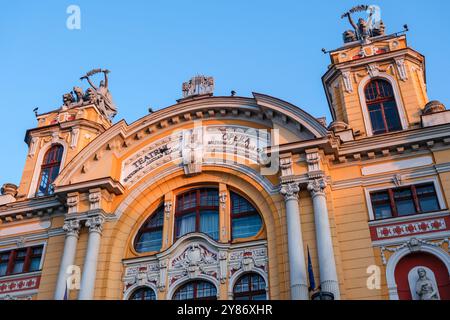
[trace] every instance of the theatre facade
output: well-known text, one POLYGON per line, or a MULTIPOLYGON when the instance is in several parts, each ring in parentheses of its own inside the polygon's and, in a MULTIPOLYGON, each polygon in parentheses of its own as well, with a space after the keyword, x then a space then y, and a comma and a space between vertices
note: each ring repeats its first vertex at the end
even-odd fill
POLYGON ((332 118, 329 123, 288 102, 265 94, 255 93, 250 97, 214 96, 214 78, 198 75, 182 85, 182 97, 173 105, 149 114, 130 124, 123 120, 112 122, 117 110, 108 88, 109 71, 100 69, 89 72, 82 78, 90 83, 88 91, 77 87, 63 97, 63 105, 45 114, 36 113, 37 125, 26 132, 25 141, 29 148, 20 184, 4 183, 0 200, 0 299, 70 299, 160 300, 219 299, 223 300, 308 299, 450 300, 450 260, 449 251, 450 217, 450 113, 442 103, 427 98, 425 57, 410 47, 404 33, 386 34, 383 22, 371 27, 361 18, 354 30, 345 31, 343 47, 329 52, 331 62, 322 79, 332 118), (91 78, 98 73, 105 79, 97 86, 91 78))

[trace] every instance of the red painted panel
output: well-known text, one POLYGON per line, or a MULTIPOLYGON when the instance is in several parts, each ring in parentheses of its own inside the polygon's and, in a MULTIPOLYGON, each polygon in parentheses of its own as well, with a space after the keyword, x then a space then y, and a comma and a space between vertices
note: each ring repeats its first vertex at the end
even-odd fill
POLYGON ((410 254, 401 259, 397 265, 395 271, 395 278, 398 289, 398 293, 400 300, 412 300, 408 279, 408 274, 410 270, 417 266, 425 266, 432 270, 435 276, 438 286, 440 297, 443 300, 450 300, 450 284, 449 273, 444 263, 439 258, 427 253, 419 252, 410 254))

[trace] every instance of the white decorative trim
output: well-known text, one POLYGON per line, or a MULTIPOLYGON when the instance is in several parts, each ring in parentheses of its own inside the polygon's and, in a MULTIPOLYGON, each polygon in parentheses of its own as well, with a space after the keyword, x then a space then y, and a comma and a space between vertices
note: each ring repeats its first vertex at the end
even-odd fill
POLYGON ((63 153, 60 166, 60 172, 63 170, 66 160, 68 150, 68 146, 65 140, 59 138, 59 135, 55 143, 53 140, 57 138, 55 138, 51 141, 45 144, 40 150, 36 161, 32 180, 31 181, 29 190, 28 194, 28 198, 32 198, 36 196, 39 180, 41 172, 41 165, 44 157, 46 153, 54 144, 58 144, 62 145, 63 149, 63 153))
MULTIPOLYGON (((399 88, 397 82, 394 77, 386 73, 377 73, 374 77, 383 79, 388 81, 391 85, 393 89, 398 111, 403 131, 408 128, 408 122, 405 110, 399 88)), ((367 107, 365 94, 364 89, 369 82, 374 79, 369 75, 364 78, 361 81, 358 88, 359 97, 366 130, 367 136, 373 136, 373 131, 372 127, 369 113, 367 107)))
POLYGON ((194 279, 185 278, 181 278, 175 281, 169 288, 167 295, 167 299, 169 300, 173 300, 173 296, 179 287, 191 281, 204 280, 211 283, 216 287, 217 297, 218 298, 219 298, 220 292, 220 284, 218 280, 217 279, 213 277, 208 275, 200 274, 194 279))
MULTIPOLYGON (((441 211, 442 210, 446 209, 446 205, 442 189, 439 182, 439 179, 436 175, 435 177, 417 180, 413 181, 409 181, 408 183, 403 183, 402 186, 408 186, 421 184, 429 182, 433 182, 441 211)), ((387 186, 367 188, 364 189, 369 216, 369 220, 374 222, 375 217, 372 206, 370 195, 371 192, 377 191, 384 190, 396 187, 394 182, 392 182, 387 186)), ((418 216, 419 219, 422 216, 418 216)))
POLYGON ((395 279, 395 269, 399 261, 404 257, 409 254, 413 252, 425 252, 434 255, 444 263, 450 275, 450 255, 443 250, 436 246, 440 244, 435 244, 413 238, 409 242, 405 242, 401 247, 394 249, 394 253, 389 259, 387 263, 386 270, 386 277, 390 300, 399 300, 397 289, 397 285, 395 279))
POLYGON ((51 226, 51 222, 47 220, 43 221, 40 221, 17 225, 1 227, 3 226, 0 225, 0 237, 10 236, 20 234, 43 230, 47 229, 51 226))
POLYGON ((396 171, 418 167, 425 166, 433 164, 433 160, 431 156, 422 156, 424 157, 419 157, 403 160, 394 161, 362 167, 361 170, 362 175, 365 176, 396 171))
POLYGON ((406 81, 408 78, 407 71, 404 58, 399 58, 395 59, 395 60, 399 77, 402 81, 406 81))
POLYGON ((143 284, 137 282, 134 284, 126 290, 125 291, 123 295, 123 300, 129 300, 130 296, 134 293, 135 290, 146 287, 149 288, 154 291, 156 298, 157 301, 158 299, 158 291, 156 287, 153 283, 149 283, 147 282, 143 284))

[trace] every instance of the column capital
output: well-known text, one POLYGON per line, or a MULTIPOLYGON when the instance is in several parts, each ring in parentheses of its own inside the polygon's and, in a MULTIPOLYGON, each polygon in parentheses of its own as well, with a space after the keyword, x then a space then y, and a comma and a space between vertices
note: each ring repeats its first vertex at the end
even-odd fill
POLYGON ((313 198, 317 196, 322 195, 324 196, 325 194, 324 190, 326 189, 327 185, 326 179, 323 177, 319 177, 321 178, 317 178, 310 180, 307 186, 307 188, 313 198))
POLYGON ((89 232, 92 233, 92 232, 96 232, 101 234, 105 220, 103 216, 98 215, 87 219, 85 223, 85 226, 89 228, 89 232))
POLYGON ((75 219, 73 220, 65 220, 64 224, 62 228, 66 233, 66 237, 69 236, 73 236, 77 237, 79 236, 79 232, 81 227, 80 222, 80 221, 75 219))
POLYGON ((285 198, 286 201, 291 200, 298 200, 298 193, 300 192, 300 188, 298 183, 294 182, 289 182, 291 183, 283 183, 281 187, 280 192, 285 198))

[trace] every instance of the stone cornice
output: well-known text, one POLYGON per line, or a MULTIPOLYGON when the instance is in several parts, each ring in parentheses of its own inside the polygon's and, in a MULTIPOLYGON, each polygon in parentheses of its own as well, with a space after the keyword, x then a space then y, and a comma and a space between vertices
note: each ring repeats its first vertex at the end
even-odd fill
POLYGON ((120 195, 124 193, 125 189, 123 185, 118 181, 115 180, 110 177, 105 177, 105 178, 76 183, 72 184, 64 185, 60 185, 55 187, 55 193, 59 196, 66 196, 68 193, 73 192, 83 193, 95 188, 99 188, 107 190, 107 191, 116 195, 120 195))
POLYGON ((10 203, 0 207, 0 224, 23 221, 55 214, 55 212, 62 214, 65 209, 65 205, 55 196, 50 197, 34 198, 16 202, 10 203))

